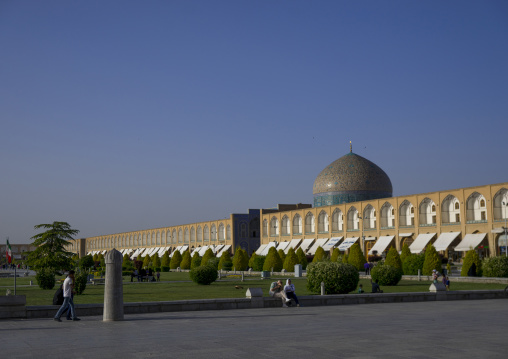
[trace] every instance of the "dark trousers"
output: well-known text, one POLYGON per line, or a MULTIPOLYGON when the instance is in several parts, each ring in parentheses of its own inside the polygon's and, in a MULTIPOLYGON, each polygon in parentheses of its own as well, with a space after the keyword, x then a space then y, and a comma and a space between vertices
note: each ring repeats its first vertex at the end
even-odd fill
POLYGON ((294 292, 286 292, 286 297, 287 295, 288 299, 290 299, 294 300, 297 305, 299 304, 298 298, 297 297, 294 292))

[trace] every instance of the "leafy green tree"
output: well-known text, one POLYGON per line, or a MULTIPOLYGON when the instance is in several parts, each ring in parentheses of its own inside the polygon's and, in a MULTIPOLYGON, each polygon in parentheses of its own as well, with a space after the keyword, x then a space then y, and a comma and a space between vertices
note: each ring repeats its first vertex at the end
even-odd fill
POLYGON ((170 265, 170 269, 175 269, 179 267, 182 260, 182 256, 179 250, 176 250, 171 258, 170 265))
POLYGON ((321 289, 321 284, 323 281, 325 288, 325 294, 331 294, 339 293, 343 294, 348 293, 356 289, 359 281, 359 274, 357 269, 353 265, 342 263, 327 261, 310 263, 307 270, 307 288, 314 293, 319 293, 321 289))
POLYGON ((284 251, 285 250, 279 249, 278 252, 280 258, 282 262, 284 262, 286 257, 286 255, 284 251))
POLYGON ((263 269, 264 263, 266 259, 266 256, 257 255, 254 259, 252 266, 252 269, 255 271, 262 271, 263 269))
POLYGON ((313 263, 322 261, 326 259, 327 257, 325 252, 323 248, 321 246, 319 247, 318 247, 315 253, 314 257, 312 261, 313 263))
POLYGON ((144 268, 148 268, 151 267, 152 263, 151 259, 149 255, 146 255, 143 261, 143 266, 144 268))
POLYGON ((358 243, 354 243, 350 248, 350 251, 347 259, 349 264, 351 264, 360 271, 364 270, 364 265, 366 262, 366 260, 362 252, 358 243))
POLYGON ((202 259, 199 255, 198 251, 197 251, 193 254, 191 262, 191 269, 193 269, 199 267, 201 264, 202 259))
POLYGON ((208 261, 213 258, 215 257, 215 256, 211 248, 208 248, 202 258, 201 265, 208 265, 208 261))
POLYGON ((482 264, 482 271, 483 276, 488 277, 496 277, 500 278, 504 277, 508 277, 508 257, 504 256, 499 256, 495 257, 485 258, 482 264))
POLYGON ((247 268, 244 267, 245 263, 242 251, 242 249, 238 247, 236 250, 232 260, 233 264, 233 268, 236 270, 241 271, 245 270, 247 268))
POLYGON ((34 227, 36 229, 44 228, 46 231, 39 233, 32 237, 33 241, 32 244, 36 249, 28 254, 27 260, 27 264, 37 271, 43 268, 50 268, 54 271, 63 271, 70 268, 72 252, 66 251, 65 247, 70 240, 74 240, 73 236, 80 232, 72 228, 67 222, 54 222, 51 224, 41 224, 34 227))
POLYGON ((182 259, 180 264, 180 268, 183 269, 190 269, 191 267, 191 258, 190 253, 188 250, 183 253, 182 259))
POLYGON ((389 250, 385 260, 385 265, 389 265, 401 271, 402 274, 402 262, 398 252, 393 246, 389 250))
POLYGON ((242 266, 243 270, 246 270, 248 268, 249 258, 247 252, 245 250, 241 249, 242 257, 242 266))
POLYGON ((271 271, 273 267, 273 271, 278 272, 282 270, 283 266, 283 264, 275 248, 276 247, 271 247, 269 250, 264 263, 263 266, 263 270, 266 271, 271 271))
POLYGON ((87 275, 84 271, 80 271, 82 272, 76 274, 75 277, 75 285, 74 289, 75 289, 77 295, 81 295, 84 291, 86 289, 87 279, 87 275))
POLYGON ((89 269, 94 266, 94 261, 92 256, 90 255, 86 255, 79 260, 79 267, 85 269, 89 269))
POLYGON ((220 270, 222 269, 227 270, 231 270, 231 269, 233 265, 230 253, 228 252, 230 251, 224 251, 221 255, 219 262, 218 269, 220 270))
POLYGON ((168 267, 170 266, 170 262, 169 253, 167 250, 162 257, 161 262, 161 266, 168 267))
POLYGON ((442 268, 441 261, 441 260, 434 246, 430 243, 429 243, 426 248, 425 253, 425 258, 423 266, 422 274, 425 275, 432 275, 433 268, 440 272, 442 271, 441 266, 442 268))
POLYGON ((253 252, 249 260, 248 266, 254 270, 254 266, 255 260, 258 255, 254 252, 253 252))
POLYGON ((298 263, 302 265, 302 269, 306 270, 305 269, 307 268, 308 262, 305 254, 301 248, 301 247, 297 249, 296 254, 298 258, 298 263))
POLYGON ((295 270, 295 265, 298 264, 298 258, 293 248, 290 248, 286 256, 283 264, 283 268, 288 272, 294 272, 295 270))
POLYGON ((98 257, 99 258, 97 253, 96 252, 93 256, 93 258, 94 262, 98 262, 99 261, 98 257))
POLYGON ((338 248, 334 248, 334 249, 331 256, 331 261, 333 262, 337 262, 339 261, 339 257, 341 257, 341 253, 338 248))
POLYGON ((467 276, 470 274, 469 272, 474 263, 476 269, 475 271, 475 275, 478 276, 482 276, 482 263, 477 253, 474 249, 472 249, 465 253, 467 254, 466 255, 464 259, 461 271, 461 276, 467 276))
POLYGON ((411 254, 407 256, 406 257, 403 263, 403 273, 406 275, 417 275, 419 269, 421 274, 423 270, 423 266, 425 258, 425 253, 420 253, 422 254, 411 254))
POLYGON ((404 263, 405 258, 412 254, 411 253, 409 247, 407 243, 405 243, 402 248, 400 256, 401 262, 402 263, 404 263))
POLYGON ((159 257, 158 253, 155 253, 152 257, 152 262, 154 267, 156 268, 160 268, 161 266, 161 261, 159 257))

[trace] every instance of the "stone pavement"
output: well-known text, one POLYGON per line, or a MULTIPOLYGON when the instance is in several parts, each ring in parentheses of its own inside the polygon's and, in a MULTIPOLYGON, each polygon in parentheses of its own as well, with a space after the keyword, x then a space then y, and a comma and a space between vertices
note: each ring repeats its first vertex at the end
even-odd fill
POLYGON ((442 302, 424 302, 313 307, 161 313, 134 315, 127 315, 124 322, 102 322, 102 317, 85 317, 79 322, 65 321, 58 323, 50 319, 0 320, 0 354, 2 358, 288 358, 448 358, 508 358, 508 299, 442 302))

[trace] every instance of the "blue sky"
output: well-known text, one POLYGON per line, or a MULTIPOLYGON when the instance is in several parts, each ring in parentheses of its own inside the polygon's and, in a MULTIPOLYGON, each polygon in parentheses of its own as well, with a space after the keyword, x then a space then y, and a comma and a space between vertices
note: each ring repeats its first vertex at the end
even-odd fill
POLYGON ((28 243, 36 224, 67 220, 84 237, 218 219, 252 208, 268 208, 280 203, 312 203, 312 185, 317 174, 330 163, 348 152, 351 139, 354 151, 379 165, 391 178, 395 196, 503 182, 508 181, 508 85, 508 3, 504 1, 148 1, 4 1, 0 2, 0 241, 9 236, 12 243, 28 243))

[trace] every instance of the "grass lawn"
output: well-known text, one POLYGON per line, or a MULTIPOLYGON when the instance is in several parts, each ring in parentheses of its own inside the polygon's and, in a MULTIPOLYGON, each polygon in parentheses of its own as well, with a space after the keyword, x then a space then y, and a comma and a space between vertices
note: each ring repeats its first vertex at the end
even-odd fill
MULTIPOLYGON (((262 287, 265 296, 268 296, 268 288, 273 280, 263 280, 258 277, 247 277, 243 283, 239 277, 228 278, 214 283, 208 286, 198 285, 190 281, 189 274, 184 272, 161 273, 161 282, 142 283, 130 282, 130 277, 124 277, 124 302, 142 302, 165 301, 194 299, 229 298, 244 298, 247 287, 262 287), (235 286, 240 286, 244 289, 236 289, 235 286)), ((28 305, 51 305, 56 286, 53 290, 41 290, 36 284, 35 277, 19 277, 17 281, 17 295, 26 295, 28 305), (31 280, 35 285, 27 286, 31 280)), ((401 281, 396 287, 382 286, 384 293, 405 292, 427 292, 431 281, 401 281)), ((103 303, 104 285, 88 285, 83 294, 75 297, 75 304, 103 303)), ((507 285, 503 284, 473 283, 454 283, 452 277, 451 290, 460 290, 504 289, 507 285)), ((309 292, 306 287, 306 278, 291 278, 296 288, 297 295, 302 296, 314 294, 309 292)), ((14 290, 14 278, 0 278, 0 296, 7 289, 14 290)), ((370 292, 371 286, 370 280, 361 278, 360 282, 366 292, 370 292)))

